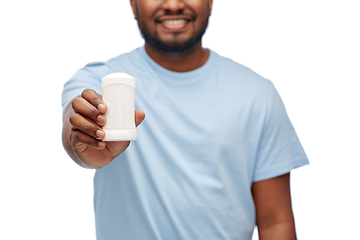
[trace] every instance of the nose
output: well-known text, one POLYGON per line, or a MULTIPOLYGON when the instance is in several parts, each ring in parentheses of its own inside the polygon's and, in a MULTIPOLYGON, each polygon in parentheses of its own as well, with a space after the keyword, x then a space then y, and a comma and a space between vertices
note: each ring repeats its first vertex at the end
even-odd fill
POLYGON ((185 6, 185 4, 183 0, 164 0, 163 3, 163 8, 166 12, 167 11, 174 13, 182 12, 185 6))

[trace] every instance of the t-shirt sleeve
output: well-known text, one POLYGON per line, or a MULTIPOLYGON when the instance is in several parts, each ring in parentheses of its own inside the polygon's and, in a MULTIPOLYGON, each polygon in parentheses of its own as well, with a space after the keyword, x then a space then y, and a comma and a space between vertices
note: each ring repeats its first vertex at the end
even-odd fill
POLYGON ((263 126, 261 138, 258 149, 253 178, 254 182, 276 177, 289 172, 293 169, 307 164, 309 163, 308 159, 300 142, 293 126, 287 114, 284 104, 274 86, 271 84, 270 94, 268 95, 267 106, 267 110, 263 126))
POLYGON ((70 103, 71 103, 73 99, 81 95, 82 91, 86 89, 91 89, 95 90, 99 94, 101 94, 101 79, 105 76, 110 73, 109 67, 103 63, 100 62, 96 63, 92 63, 88 64, 83 68, 80 69, 65 83, 62 94, 62 102, 63 112, 70 103))

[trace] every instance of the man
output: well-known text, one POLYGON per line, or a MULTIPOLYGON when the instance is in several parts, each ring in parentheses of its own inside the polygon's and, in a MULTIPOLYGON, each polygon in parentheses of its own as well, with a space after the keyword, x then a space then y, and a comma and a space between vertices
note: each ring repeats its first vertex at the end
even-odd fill
POLYGON ((307 159, 285 110, 284 106, 272 83, 245 67, 202 47, 201 39, 206 29, 212 6, 212 0, 130 0, 131 5, 146 45, 129 53, 123 54, 104 63, 92 63, 79 70, 64 86, 63 99, 64 114, 63 143, 66 150, 73 160, 82 167, 97 169, 94 180, 94 201, 97 239, 102 240, 122 239, 127 240, 170 240, 181 239, 192 240, 251 239, 255 223, 261 240, 276 239, 296 239, 294 220, 291 205, 289 177, 291 169, 307 164, 307 159), (107 107, 101 97, 101 78, 113 72, 125 72, 135 77, 137 82, 136 107, 135 120, 137 126, 146 118, 138 130, 138 141, 131 142, 102 142, 105 134, 101 128, 106 122, 105 114, 107 107))

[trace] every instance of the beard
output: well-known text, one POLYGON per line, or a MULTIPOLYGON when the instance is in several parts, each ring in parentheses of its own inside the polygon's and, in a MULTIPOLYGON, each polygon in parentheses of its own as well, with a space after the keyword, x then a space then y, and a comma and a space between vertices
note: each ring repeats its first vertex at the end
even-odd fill
POLYGON ((178 33, 174 33, 175 38, 171 41, 165 41, 161 39, 158 35, 157 31, 152 35, 145 25, 146 24, 142 24, 140 15, 137 8, 136 9, 138 20, 138 26, 141 34, 146 43, 147 43, 153 48, 164 53, 180 53, 188 51, 200 42, 205 32, 208 25, 208 18, 203 22, 201 28, 188 39, 186 40, 182 40, 177 38, 178 33))

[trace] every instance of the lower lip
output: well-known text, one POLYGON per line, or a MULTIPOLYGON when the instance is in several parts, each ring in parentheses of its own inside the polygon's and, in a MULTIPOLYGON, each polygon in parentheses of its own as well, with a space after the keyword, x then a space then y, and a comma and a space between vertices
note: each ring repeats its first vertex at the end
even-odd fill
POLYGON ((177 30, 181 30, 185 28, 188 24, 188 22, 186 22, 178 24, 169 24, 165 22, 162 22, 161 25, 165 28, 172 31, 177 30))

